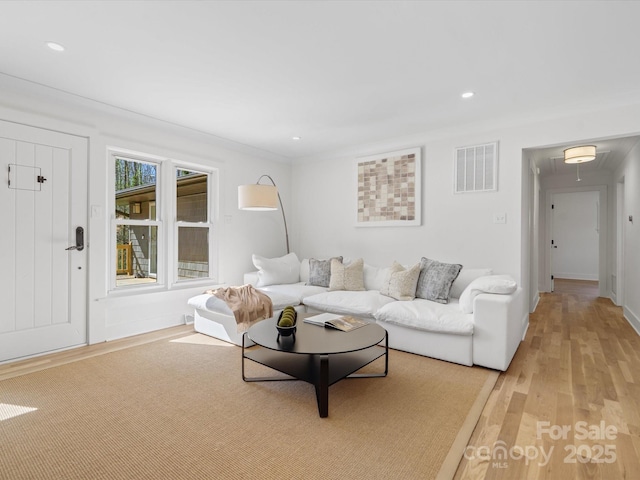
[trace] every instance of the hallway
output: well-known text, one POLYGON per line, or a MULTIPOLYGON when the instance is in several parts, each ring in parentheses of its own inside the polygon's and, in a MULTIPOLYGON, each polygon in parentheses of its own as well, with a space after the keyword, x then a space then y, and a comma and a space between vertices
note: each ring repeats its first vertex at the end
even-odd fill
POLYGON ((518 478, 541 479, 586 478, 608 479, 640 478, 640 337, 622 316, 622 310, 606 298, 598 297, 597 282, 556 279, 554 292, 543 294, 535 313, 531 314, 529 329, 507 372, 501 373, 468 446, 485 447, 482 458, 462 459, 455 478, 468 479, 518 478))

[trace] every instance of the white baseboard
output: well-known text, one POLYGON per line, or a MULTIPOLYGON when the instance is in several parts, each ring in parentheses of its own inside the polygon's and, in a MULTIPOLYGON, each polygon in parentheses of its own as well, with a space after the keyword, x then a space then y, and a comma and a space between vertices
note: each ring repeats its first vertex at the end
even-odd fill
POLYGON ((555 279, 581 280, 594 281, 599 281, 599 277, 597 273, 595 274, 590 274, 568 273, 555 273, 554 276, 555 279))
POLYGON ((640 318, 631 311, 628 307, 624 306, 623 309, 623 314, 625 318, 632 327, 636 332, 639 336, 640 334, 640 318))
POLYGON ((530 313, 532 313, 536 310, 540 300, 540 293, 538 290, 535 294, 534 299, 533 308, 530 309, 530 313))
POLYGON ((524 324, 523 333, 521 339, 522 342, 525 338, 529 327, 529 315, 527 314, 523 322, 524 324))

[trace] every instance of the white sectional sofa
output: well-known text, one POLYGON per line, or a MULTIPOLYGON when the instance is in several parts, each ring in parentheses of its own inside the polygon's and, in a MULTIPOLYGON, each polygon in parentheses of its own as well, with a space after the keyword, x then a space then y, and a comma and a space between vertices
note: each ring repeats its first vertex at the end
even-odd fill
MULTIPOLYGON (((397 300, 380 292, 391 267, 380 267, 364 264, 363 271, 364 291, 334 290, 321 286, 309 285, 309 259, 298 262, 299 270, 294 272, 294 262, 286 275, 265 276, 263 271, 251 272, 244 275, 245 284, 252 284, 268 295, 274 303, 274 315, 286 305, 294 305, 299 312, 325 312, 362 317, 378 323, 389 332, 389 347, 396 349, 465 365, 479 365, 498 370, 507 369, 526 330, 528 318, 522 289, 509 277, 493 275, 490 269, 462 269, 451 287, 448 303, 440 303, 420 298, 409 300, 397 300), (286 278, 287 283, 271 283, 279 278, 286 278)), ((189 300, 195 308, 195 330, 238 344, 242 337, 235 332, 235 323, 232 314, 210 296, 202 295, 189 300)))

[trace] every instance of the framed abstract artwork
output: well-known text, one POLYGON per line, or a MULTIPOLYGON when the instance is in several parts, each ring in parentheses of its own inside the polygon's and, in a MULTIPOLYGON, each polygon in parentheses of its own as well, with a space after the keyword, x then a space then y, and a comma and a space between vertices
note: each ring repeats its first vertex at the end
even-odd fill
POLYGON ((421 148, 413 148, 399 151, 356 158, 357 182, 357 206, 356 227, 403 226, 417 226, 421 224, 421 148))

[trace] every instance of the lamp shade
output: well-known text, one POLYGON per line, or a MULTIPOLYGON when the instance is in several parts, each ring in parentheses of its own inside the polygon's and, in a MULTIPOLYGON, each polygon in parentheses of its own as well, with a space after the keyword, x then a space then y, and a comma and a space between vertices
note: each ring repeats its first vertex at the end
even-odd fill
POLYGON ((277 210, 278 196, 277 187, 269 185, 250 184, 248 185, 242 185, 238 186, 238 208, 242 210, 254 210, 258 211, 277 210))
POLYGON ((572 147, 564 150, 564 162, 568 164, 574 164, 588 162, 594 160, 596 157, 596 146, 589 145, 587 146, 582 146, 572 147))

